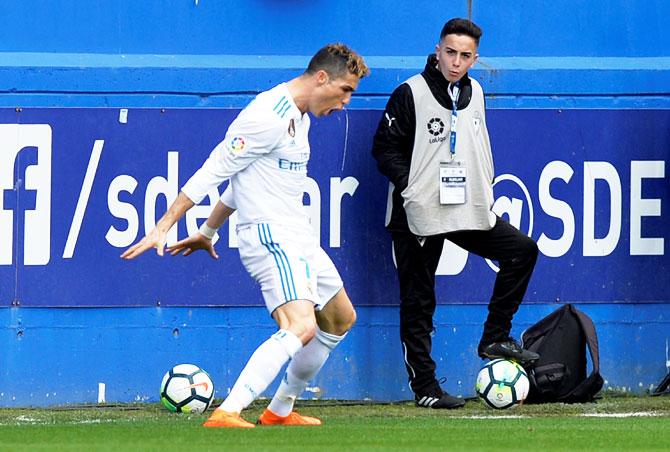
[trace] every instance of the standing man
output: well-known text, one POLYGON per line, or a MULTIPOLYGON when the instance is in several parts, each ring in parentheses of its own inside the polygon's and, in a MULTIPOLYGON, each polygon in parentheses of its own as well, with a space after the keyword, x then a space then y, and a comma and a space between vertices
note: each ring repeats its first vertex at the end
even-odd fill
POLYGON ((392 204, 387 226, 392 238, 400 287, 400 335, 411 388, 418 406, 437 408, 456 408, 465 405, 463 400, 443 392, 435 378, 435 363, 431 356, 431 339, 435 306, 435 274, 445 238, 476 255, 499 261, 500 270, 496 279, 478 352, 482 358, 507 358, 525 362, 536 360, 539 355, 523 349, 509 336, 513 317, 524 295, 536 261, 538 250, 535 242, 492 212, 494 170, 485 117, 484 95, 479 83, 466 74, 476 61, 481 29, 468 19, 452 19, 444 25, 434 54, 430 55, 423 72, 410 78, 392 93, 375 135, 372 153, 381 172, 390 179, 392 190, 392 204))
POLYGON ((263 392, 274 379, 287 361, 291 362, 272 402, 258 420, 258 424, 281 425, 321 425, 320 419, 300 415, 293 411, 293 403, 321 368, 333 348, 342 340, 355 321, 356 315, 338 272, 330 259, 316 241, 302 202, 310 152, 308 137, 310 122, 308 112, 321 117, 345 108, 361 78, 370 74, 363 58, 343 44, 333 44, 320 49, 311 60, 305 73, 258 95, 238 116, 229 127, 224 139, 212 152, 203 165, 182 188, 176 200, 149 234, 122 254, 123 259, 133 259, 153 247, 163 256, 168 230, 194 205, 200 202, 210 189, 230 179, 230 185, 223 198, 201 230, 206 237, 214 236, 212 226, 218 227, 236 207, 239 214, 237 231, 240 257, 249 274, 259 283, 268 310, 278 326, 278 331, 259 346, 250 358, 228 396, 205 423, 205 427, 255 427, 240 416, 241 411, 263 392))

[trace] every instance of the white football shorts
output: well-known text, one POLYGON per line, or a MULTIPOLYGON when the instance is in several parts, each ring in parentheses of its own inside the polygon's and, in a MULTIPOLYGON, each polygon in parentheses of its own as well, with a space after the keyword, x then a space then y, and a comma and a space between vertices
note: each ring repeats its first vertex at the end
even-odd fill
POLYGON ((248 272, 260 285, 267 309, 272 314, 276 308, 294 300, 307 300, 313 302, 316 310, 321 310, 337 293, 343 286, 342 280, 332 261, 319 245, 309 228, 298 230, 275 224, 259 223, 237 230, 239 253, 243 264, 248 272))

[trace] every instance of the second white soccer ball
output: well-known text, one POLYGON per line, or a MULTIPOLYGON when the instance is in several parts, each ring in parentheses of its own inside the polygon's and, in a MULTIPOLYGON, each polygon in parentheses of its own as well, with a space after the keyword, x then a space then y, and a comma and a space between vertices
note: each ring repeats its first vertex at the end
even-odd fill
POLYGON ((517 405, 523 402, 526 398, 528 394, 530 385, 528 377, 522 366, 513 361, 501 359, 495 359, 486 364, 480 371, 477 377, 476 384, 476 391, 478 396, 489 406, 496 409, 506 409, 517 405))

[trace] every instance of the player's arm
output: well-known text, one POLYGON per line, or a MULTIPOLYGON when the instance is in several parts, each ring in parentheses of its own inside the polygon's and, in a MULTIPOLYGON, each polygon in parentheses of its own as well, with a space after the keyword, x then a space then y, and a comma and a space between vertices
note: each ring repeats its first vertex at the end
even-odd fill
POLYGON ((402 84, 392 93, 379 123, 373 142, 372 155, 376 160, 379 171, 387 177, 400 192, 406 188, 410 170, 411 156, 414 139, 416 118, 413 99, 410 87, 406 84, 402 84))
POLYGON ((158 255, 163 256, 168 231, 184 214, 188 210, 195 204, 192 200, 181 191, 177 198, 172 204, 168 210, 161 218, 156 225, 154 229, 136 244, 128 248, 121 256, 124 259, 132 259, 142 254, 149 249, 156 248, 158 255))
POLYGON ((168 231, 183 215, 190 208, 201 201, 212 188, 216 187, 236 173, 244 169, 261 156, 270 152, 281 136, 281 131, 277 128, 278 121, 267 121, 267 114, 254 114, 255 108, 245 108, 230 126, 223 141, 216 146, 202 166, 187 182, 183 187, 177 199, 152 231, 139 242, 126 250, 120 257, 127 259, 132 259, 140 255, 150 248, 156 248, 159 255, 163 256, 168 231))
POLYGON ((232 186, 230 184, 217 203, 207 219, 202 225, 198 231, 185 239, 179 241, 173 245, 168 247, 167 250, 171 255, 183 254, 183 256, 187 256, 200 249, 207 251, 210 256, 215 259, 219 257, 213 246, 213 239, 217 231, 235 211, 232 195, 232 186))

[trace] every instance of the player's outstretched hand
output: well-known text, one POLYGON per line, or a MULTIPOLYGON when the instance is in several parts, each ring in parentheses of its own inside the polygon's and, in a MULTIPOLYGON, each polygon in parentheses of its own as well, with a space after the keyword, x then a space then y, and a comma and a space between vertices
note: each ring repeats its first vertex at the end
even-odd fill
POLYGON ((200 249, 207 251, 210 256, 215 259, 219 258, 213 246, 213 241, 196 231, 196 233, 183 240, 179 241, 173 245, 167 247, 167 251, 172 255, 184 254, 182 256, 187 256, 200 249))
POLYGON ((126 250, 121 256, 121 258, 129 260, 134 258, 142 254, 149 249, 156 248, 158 255, 163 257, 166 240, 166 233, 161 233, 158 229, 154 228, 153 230, 137 243, 126 250))

